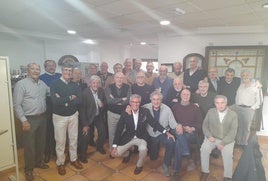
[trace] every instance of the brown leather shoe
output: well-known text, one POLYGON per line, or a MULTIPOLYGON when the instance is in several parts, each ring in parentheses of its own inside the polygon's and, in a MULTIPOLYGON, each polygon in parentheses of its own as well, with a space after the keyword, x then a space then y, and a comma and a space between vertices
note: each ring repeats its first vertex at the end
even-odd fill
POLYGON ((143 168, 144 167, 136 167, 134 171, 134 174, 137 175, 142 172, 143 168))
POLYGON ((209 173, 207 173, 201 172, 201 174, 200 181, 207 181, 209 176, 209 173))
POLYGON ((60 166, 57 166, 59 176, 60 175, 65 175, 66 173, 65 166, 63 165, 58 165, 60 166))
POLYGON ((77 169, 82 169, 83 167, 81 163, 77 160, 72 162, 71 161, 71 165, 75 167, 77 169))
POLYGON ((27 171, 29 172, 25 172, 25 179, 28 181, 33 181, 34 179, 34 177, 32 171, 27 171))

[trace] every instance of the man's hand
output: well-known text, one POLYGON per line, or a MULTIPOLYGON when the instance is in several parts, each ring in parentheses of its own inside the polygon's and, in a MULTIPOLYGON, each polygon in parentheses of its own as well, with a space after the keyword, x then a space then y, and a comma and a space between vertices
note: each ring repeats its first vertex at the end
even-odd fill
POLYGON ((168 138, 168 139, 172 139, 175 143, 175 137, 167 131, 166 134, 168 138))
POLYGON ((183 130, 188 133, 193 133, 191 132, 195 131, 195 128, 193 127, 185 126, 184 125, 183 130))
POLYGON ((111 154, 113 157, 117 157, 118 156, 118 152, 117 147, 113 147, 115 148, 112 148, 111 154))
POLYGON ((82 130, 82 135, 87 135, 90 128, 89 126, 84 126, 82 130))
POLYGON ((126 109, 125 110, 126 113, 130 115, 132 114, 130 105, 127 105, 126 109))
POLYGON ((181 124, 178 124, 177 128, 176 126, 176 130, 177 134, 182 135, 183 133, 183 128, 181 124))
POLYGON ((29 131, 31 126, 29 122, 28 121, 24 121, 23 123, 22 121, 22 130, 26 132, 29 131))
POLYGON ((73 100, 77 98, 77 96, 75 95, 71 95, 71 100, 73 100))
POLYGON ((219 150, 221 150, 225 147, 223 145, 219 144, 218 143, 217 148, 219 150))
POLYGON ((208 140, 211 142, 215 142, 217 140, 213 137, 209 137, 208 140))

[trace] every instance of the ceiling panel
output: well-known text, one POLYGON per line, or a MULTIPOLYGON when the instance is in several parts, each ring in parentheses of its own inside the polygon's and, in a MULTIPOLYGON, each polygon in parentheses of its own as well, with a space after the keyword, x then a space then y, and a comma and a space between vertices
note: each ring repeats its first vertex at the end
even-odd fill
MULTIPOLYGON (((242 26, 256 25, 257 26, 268 26, 268 9, 261 8, 261 5, 268 2, 268 0, 174 0, 63 0, 0 0, 0 21, 3 26, 20 32, 24 31, 43 34, 50 34, 52 33, 66 35, 66 29, 75 29, 78 33, 80 37, 117 38, 140 39, 137 37, 143 37, 148 36, 157 38, 161 34, 167 34, 177 32, 182 29, 193 32, 201 27, 242 26), (171 21, 171 26, 164 27, 159 24, 160 19, 167 19, 171 21), (179 16, 175 9, 179 8, 187 12, 179 16)), ((8 31, 0 28, 0 33, 8 31)))

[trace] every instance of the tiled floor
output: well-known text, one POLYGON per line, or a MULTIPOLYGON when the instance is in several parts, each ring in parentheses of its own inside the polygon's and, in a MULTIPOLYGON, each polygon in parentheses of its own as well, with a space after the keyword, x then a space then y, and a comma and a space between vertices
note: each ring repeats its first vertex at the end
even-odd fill
MULTIPOLYGON (((85 167, 81 170, 77 170, 68 163, 66 168, 67 174, 63 176, 58 175, 55 162, 55 158, 50 161, 49 164, 50 168, 46 170, 36 169, 34 171, 34 177, 36 181, 82 181, 93 181, 97 180, 110 181, 132 181, 136 180, 147 181, 163 181, 172 180, 172 178, 164 176, 161 166, 163 158, 164 149, 161 149, 160 158, 155 161, 151 161, 147 158, 144 165, 144 169, 142 173, 138 175, 134 175, 133 172, 138 155, 132 155, 130 162, 126 164, 122 163, 122 158, 110 159, 108 155, 102 155, 95 151, 95 147, 89 147, 88 151, 89 159, 89 163, 82 165, 85 167)), ((223 176, 223 169, 222 162, 221 158, 217 159, 211 158, 210 181, 221 181, 223 176)), ((198 181, 200 174, 200 160, 197 164, 197 167, 194 171, 186 172, 187 162, 186 158, 183 162, 183 166, 181 176, 181 181, 198 181)), ((268 169, 268 136, 259 136, 259 142, 261 146, 261 150, 263 154, 263 164, 267 173, 268 169)), ((8 181, 10 175, 15 175, 15 169, 8 169, 0 172, 0 181, 8 181)), ((20 180, 23 181, 25 180, 23 173, 23 149, 19 149, 18 152, 19 158, 20 180)), ((241 155, 242 151, 239 149, 234 149, 234 168, 235 168, 241 155)), ((106 143, 106 149, 108 151, 106 143)), ((266 174, 267 180, 268 180, 267 174, 266 174)))

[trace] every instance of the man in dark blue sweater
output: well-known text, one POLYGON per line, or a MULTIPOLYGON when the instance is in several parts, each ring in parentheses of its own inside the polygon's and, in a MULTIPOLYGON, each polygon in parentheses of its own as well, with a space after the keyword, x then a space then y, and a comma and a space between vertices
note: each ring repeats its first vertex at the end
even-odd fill
MULTIPOLYGON (((49 94, 46 98, 46 104, 47 108, 46 110, 47 124, 46 137, 46 141, 44 153, 44 162, 47 163, 49 162, 51 154, 53 154, 53 152, 55 156, 55 145, 54 132, 54 128, 52 120, 52 103, 50 95, 49 94)), ((62 76, 60 75, 62 74, 54 72, 56 71, 56 62, 53 60, 46 60, 44 63, 44 67, 46 72, 41 75, 40 75, 39 79, 43 81, 49 88, 53 81, 57 80, 62 76)))
POLYGON ((65 160, 65 154, 64 154, 66 139, 66 133, 68 129, 69 146, 70 160, 72 165, 77 169, 82 169, 82 165, 77 159, 77 149, 78 127, 78 108, 81 101, 81 91, 79 87, 75 83, 71 82, 72 70, 73 70, 71 65, 62 65, 62 77, 58 80, 53 82, 51 86, 50 92, 53 105, 53 122, 55 131, 56 149, 57 158, 56 162, 59 175, 66 175, 65 164, 64 166, 65 160))

